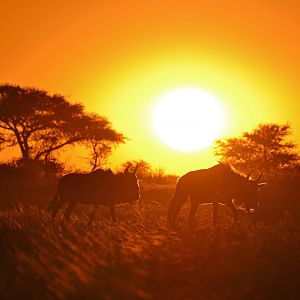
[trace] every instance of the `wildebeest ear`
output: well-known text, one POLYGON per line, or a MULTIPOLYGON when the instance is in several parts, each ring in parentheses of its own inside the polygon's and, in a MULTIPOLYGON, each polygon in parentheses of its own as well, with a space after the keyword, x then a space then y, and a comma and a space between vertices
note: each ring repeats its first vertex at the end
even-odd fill
POLYGON ((139 166, 139 163, 137 163, 135 168, 133 174, 136 174, 137 170, 139 166))
POLYGON ((129 169, 131 165, 131 163, 125 168, 124 173, 125 174, 129 173, 129 169))

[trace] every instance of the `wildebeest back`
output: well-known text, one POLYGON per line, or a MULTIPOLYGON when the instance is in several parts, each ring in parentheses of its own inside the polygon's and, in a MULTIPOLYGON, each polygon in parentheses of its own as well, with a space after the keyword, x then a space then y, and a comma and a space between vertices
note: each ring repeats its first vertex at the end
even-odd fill
POLYGON ((88 204, 93 203, 96 197, 102 205, 108 205, 112 203, 117 201, 116 197, 117 195, 116 190, 114 184, 117 179, 114 175, 107 174, 107 172, 103 172, 103 173, 96 176, 92 173, 88 174, 84 174, 72 173, 64 176, 60 181, 58 187, 61 197, 71 199, 75 201, 88 204))

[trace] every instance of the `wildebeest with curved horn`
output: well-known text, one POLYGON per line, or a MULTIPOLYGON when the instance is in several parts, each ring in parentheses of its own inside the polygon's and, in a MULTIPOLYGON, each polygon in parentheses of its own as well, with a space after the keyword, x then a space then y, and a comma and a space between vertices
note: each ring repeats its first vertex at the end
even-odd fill
POLYGON ((195 217, 198 205, 205 203, 213 203, 213 224, 216 224, 218 208, 219 203, 227 205, 233 213, 235 218, 237 217, 237 210, 232 201, 234 199, 242 203, 245 208, 248 212, 252 209, 256 209, 258 206, 258 190, 260 186, 265 185, 264 183, 259 183, 258 180, 250 180, 250 174, 246 177, 241 175, 236 172, 227 164, 221 163, 210 168, 193 171, 189 172, 178 179, 175 194, 171 200, 168 209, 168 225, 173 226, 181 208, 188 198, 191 200, 191 208, 189 214, 189 224, 192 229, 194 227, 195 217))
POLYGON ((101 169, 96 170, 88 174, 73 173, 63 176, 58 183, 56 192, 49 206, 49 210, 52 211, 52 218, 54 219, 58 211, 65 204, 69 204, 64 214, 65 218, 68 220, 77 203, 89 204, 94 206, 94 210, 90 218, 90 223, 95 216, 98 205, 110 206, 111 212, 111 216, 114 221, 116 220, 115 211, 115 205, 122 203, 133 203, 134 201, 139 199, 139 186, 136 174, 138 163, 133 172, 129 172, 130 165, 126 167, 123 173, 115 174, 110 170, 105 171, 101 169))

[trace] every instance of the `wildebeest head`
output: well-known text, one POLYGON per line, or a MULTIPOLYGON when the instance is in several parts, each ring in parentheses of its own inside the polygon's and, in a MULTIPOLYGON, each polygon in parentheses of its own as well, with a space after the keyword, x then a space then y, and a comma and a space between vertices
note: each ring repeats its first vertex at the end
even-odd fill
POLYGON ((138 168, 138 163, 136 166, 133 172, 129 172, 129 171, 131 164, 126 167, 126 168, 121 176, 122 176, 121 187, 123 201, 129 202, 131 203, 139 199, 140 196, 139 191, 139 183, 136 174, 136 172, 138 168))
POLYGON ((250 178, 250 174, 246 177, 242 177, 240 180, 236 189, 236 194, 235 196, 238 201, 242 202, 242 203, 244 207, 248 212, 252 209, 257 209, 259 205, 258 194, 259 189, 267 183, 259 183, 259 182, 261 178, 262 174, 255 180, 251 180, 250 178))

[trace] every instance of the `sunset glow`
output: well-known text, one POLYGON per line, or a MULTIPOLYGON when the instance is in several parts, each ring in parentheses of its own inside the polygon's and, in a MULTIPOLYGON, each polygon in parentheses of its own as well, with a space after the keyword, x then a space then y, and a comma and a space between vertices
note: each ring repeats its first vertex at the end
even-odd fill
MULTIPOLYGON (((94 112, 107 118, 115 129, 122 133, 128 138, 127 142, 117 147, 110 158, 110 166, 115 169, 126 160, 143 159, 156 167, 160 166, 168 172, 180 174, 195 167, 209 167, 216 162, 213 149, 213 139, 236 136, 255 127, 262 122, 291 123, 294 141, 300 142, 299 101, 299 88, 298 79, 300 75, 299 42, 300 27, 299 20, 300 7, 297 1, 263 1, 219 0, 215 2, 191 0, 183 1, 111 1, 63 2, 55 0, 46 4, 34 0, 26 2, 4 1, 0 12, 2 25, 0 29, 4 41, 0 58, 1 65, 0 82, 39 88, 63 95, 73 103, 82 103, 88 112, 94 112), (223 125, 214 125, 207 137, 204 130, 211 118, 202 125, 190 125, 200 133, 191 146, 180 137, 176 142, 164 124, 154 126, 153 110, 165 94, 186 87, 192 87, 213 95, 221 107, 221 114, 226 118, 223 125)), ((86 154, 66 151, 65 162, 80 168, 89 168, 83 158, 86 154)), ((16 157, 21 153, 17 150, 1 151, 2 159, 16 157)), ((180 126, 175 130, 177 134, 181 130, 188 131, 180 126)), ((183 135, 187 140, 190 135, 183 135)))
POLYGON ((75 300, 80 299, 132 300, 193 300, 300 299, 300 175, 300 0, 147 0, 63 0, 0 0, 0 268, 0 300, 39 299, 75 300))
POLYGON ((210 94, 199 89, 191 88, 182 88, 170 92, 163 96, 156 105, 153 111, 153 125, 157 135, 165 144, 179 151, 195 151, 210 145, 220 134, 224 125, 224 114, 218 101, 210 94))

